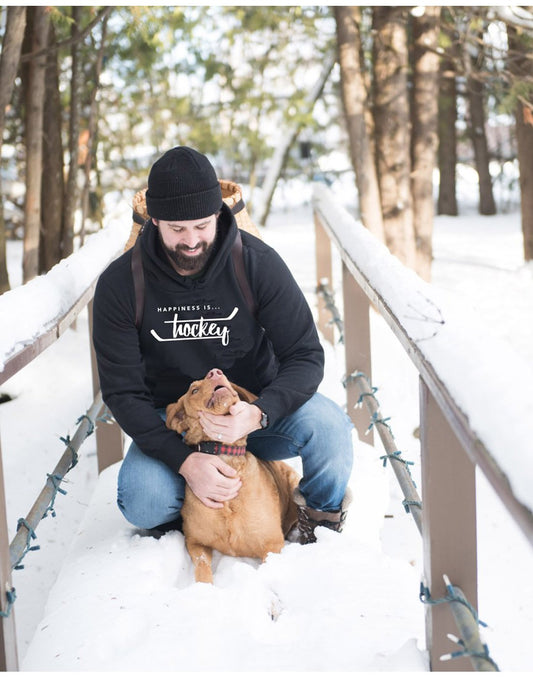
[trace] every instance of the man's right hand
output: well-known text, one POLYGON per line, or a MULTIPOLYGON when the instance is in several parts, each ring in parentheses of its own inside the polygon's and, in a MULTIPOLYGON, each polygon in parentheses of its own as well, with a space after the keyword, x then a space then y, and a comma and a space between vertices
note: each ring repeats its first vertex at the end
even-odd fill
POLYGON ((242 482, 236 471, 217 456, 199 452, 193 452, 188 456, 180 467, 179 472, 185 479, 191 490, 205 506, 212 508, 223 508, 223 502, 236 497, 241 486, 242 482))

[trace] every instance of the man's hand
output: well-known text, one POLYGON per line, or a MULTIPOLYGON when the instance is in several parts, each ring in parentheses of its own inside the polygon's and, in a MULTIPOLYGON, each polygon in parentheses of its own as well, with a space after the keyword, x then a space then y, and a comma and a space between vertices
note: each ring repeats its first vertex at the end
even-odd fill
POLYGON ((179 472, 185 479, 191 490, 205 506, 212 508, 223 508, 223 502, 236 497, 241 486, 242 482, 236 471, 217 456, 198 452, 193 452, 188 456, 180 467, 179 472))
POLYGON ((230 444, 256 430, 261 428, 260 424, 261 418, 261 411, 256 405, 252 405, 244 401, 240 401, 230 407, 228 415, 217 415, 207 412, 200 412, 199 415, 200 422, 205 433, 213 440, 220 440, 230 444))

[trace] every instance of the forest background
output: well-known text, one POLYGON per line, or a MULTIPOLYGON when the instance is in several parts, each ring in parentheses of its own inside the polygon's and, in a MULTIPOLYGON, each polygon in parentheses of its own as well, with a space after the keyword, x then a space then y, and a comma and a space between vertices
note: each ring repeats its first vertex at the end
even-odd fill
POLYGON ((212 158, 220 177, 246 184, 248 209, 257 223, 265 226, 273 193, 280 179, 298 176, 330 183, 343 172, 354 173, 354 214, 404 262, 429 281, 431 275, 433 214, 457 215, 456 174, 458 163, 472 165, 478 176, 480 214, 490 215, 507 208, 494 199, 494 185, 520 183, 525 261, 533 259, 533 8, 504 6, 334 6, 127 6, 7 6, 2 8, 0 76, 0 294, 10 288, 6 262, 6 238, 23 238, 23 282, 49 270, 102 225, 102 196, 111 191, 135 192, 145 185, 148 168, 161 153, 177 144, 191 145, 212 158), (438 201, 434 201, 434 182, 438 183, 438 201))

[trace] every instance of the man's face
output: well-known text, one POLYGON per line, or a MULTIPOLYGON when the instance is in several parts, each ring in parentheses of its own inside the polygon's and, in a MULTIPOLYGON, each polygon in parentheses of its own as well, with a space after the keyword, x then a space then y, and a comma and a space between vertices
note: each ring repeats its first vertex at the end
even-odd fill
POLYGON ((158 227, 162 244, 166 252, 180 274, 189 275, 199 273, 205 265, 213 248, 216 235, 217 221, 217 215, 195 220, 175 221, 165 221, 157 219, 151 220, 158 227))

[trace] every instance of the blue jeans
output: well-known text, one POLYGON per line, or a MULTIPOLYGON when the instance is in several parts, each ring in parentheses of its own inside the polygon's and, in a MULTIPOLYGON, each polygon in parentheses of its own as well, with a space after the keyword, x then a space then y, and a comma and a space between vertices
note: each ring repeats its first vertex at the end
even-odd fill
MULTIPOLYGON (((301 457, 303 473, 299 488, 309 507, 326 511, 337 511, 342 503, 352 468, 353 455, 351 431, 353 427, 352 422, 336 403, 318 393, 295 412, 279 420, 266 429, 255 431, 248 436, 247 448, 257 457, 266 460, 278 460, 301 457)), ((140 528, 149 529, 178 519, 186 488, 184 478, 170 469, 165 463, 144 454, 136 444, 132 443, 121 466, 118 479, 118 506, 128 521, 140 528)), ((165 419, 165 413, 163 409, 159 414, 165 419)))

